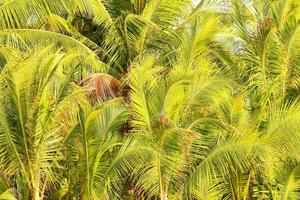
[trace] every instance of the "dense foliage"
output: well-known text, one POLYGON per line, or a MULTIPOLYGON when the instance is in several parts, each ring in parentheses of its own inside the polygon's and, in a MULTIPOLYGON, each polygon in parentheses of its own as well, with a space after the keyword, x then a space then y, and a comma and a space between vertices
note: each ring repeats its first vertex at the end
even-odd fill
POLYGON ((295 200, 300 198, 300 1, 295 0, 57 0, 0 0, 0 7, 0 187, 0 199, 39 200, 45 199, 52 200, 105 200, 152 200, 156 199, 167 200, 211 200, 215 199, 252 200, 295 200))

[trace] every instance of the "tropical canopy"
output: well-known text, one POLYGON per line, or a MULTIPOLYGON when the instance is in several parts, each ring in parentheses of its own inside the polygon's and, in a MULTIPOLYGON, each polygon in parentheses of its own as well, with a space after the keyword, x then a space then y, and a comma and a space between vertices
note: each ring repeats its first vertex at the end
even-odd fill
POLYGON ((191 200, 298 200, 300 196, 300 0, 43 0, 0 0, 0 199, 9 200, 191 200))

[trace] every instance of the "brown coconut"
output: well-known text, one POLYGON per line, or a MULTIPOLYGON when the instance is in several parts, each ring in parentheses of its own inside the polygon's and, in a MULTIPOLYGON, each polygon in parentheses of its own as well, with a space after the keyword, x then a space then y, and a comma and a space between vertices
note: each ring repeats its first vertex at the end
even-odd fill
POLYGON ((119 96, 120 84, 120 83, 117 79, 110 75, 101 73, 97 73, 90 75, 83 80, 79 82, 79 85, 83 87, 87 92, 88 97, 89 96, 90 100, 94 102, 97 101, 101 101, 113 98, 119 96))

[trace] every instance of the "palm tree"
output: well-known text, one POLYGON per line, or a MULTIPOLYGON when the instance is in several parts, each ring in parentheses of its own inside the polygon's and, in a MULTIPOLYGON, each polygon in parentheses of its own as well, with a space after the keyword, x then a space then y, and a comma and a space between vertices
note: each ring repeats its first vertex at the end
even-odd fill
POLYGON ((300 5, 297 0, 201 0, 196 3, 187 0, 77 0, 1 0, 0 5, 0 88, 0 137, 1 199, 136 199, 232 199, 236 200, 259 199, 299 199, 300 183, 299 175, 300 111, 298 100, 299 86, 300 46, 299 35, 300 5))
POLYGON ((38 53, 33 54, 29 53, 27 55, 17 51, 15 57, 7 59, 8 63, 2 70, 1 77, 1 87, 2 87, 1 100, 1 168, 3 172, 2 176, 8 186, 13 187, 18 191, 18 198, 26 199, 29 194, 32 199, 43 199, 45 190, 48 185, 54 185, 59 178, 58 174, 60 166, 59 162, 63 158, 61 152, 63 148, 61 144, 65 137, 72 129, 72 120, 67 117, 76 111, 72 108, 68 109, 68 113, 64 110, 71 105, 86 101, 83 97, 82 92, 69 82, 68 77, 61 73, 64 66, 69 67, 75 67, 69 64, 69 55, 49 47, 38 53))
MULTIPOLYGON (((152 51, 160 51, 164 53, 168 53, 176 48, 177 33, 174 32, 173 27, 179 25, 180 21, 184 18, 184 14, 191 5, 190 0, 175 0, 171 5, 168 1, 154 0, 153 1, 143 0, 132 1, 126 0, 105 0, 101 1, 95 0, 75 0, 77 1, 61 0, 53 1, 47 0, 23 1, 20 5, 19 0, 15 0, 7 2, 3 2, 0 8, 3 14, 1 18, 3 23, 0 26, 2 30, 10 29, 10 32, 19 31, 30 28, 36 30, 46 30, 49 38, 52 32, 63 34, 76 39, 96 52, 103 62, 111 66, 115 70, 122 72, 126 71, 132 60, 138 55, 143 52, 152 51), (19 12, 19 16, 14 14, 19 12)), ((38 35, 35 31, 30 30, 38 35)))

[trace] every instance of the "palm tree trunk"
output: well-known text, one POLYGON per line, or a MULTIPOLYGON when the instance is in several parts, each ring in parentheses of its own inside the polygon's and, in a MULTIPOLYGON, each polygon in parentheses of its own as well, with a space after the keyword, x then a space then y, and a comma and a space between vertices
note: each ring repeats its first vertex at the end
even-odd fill
POLYGON ((42 200, 42 199, 40 195, 40 170, 38 165, 37 164, 34 168, 32 176, 33 176, 32 179, 32 190, 31 192, 32 200, 42 200))
POLYGON ((31 191, 32 196, 32 200, 42 200, 42 198, 40 196, 39 192, 39 188, 35 188, 37 187, 33 188, 32 193, 31 191))

